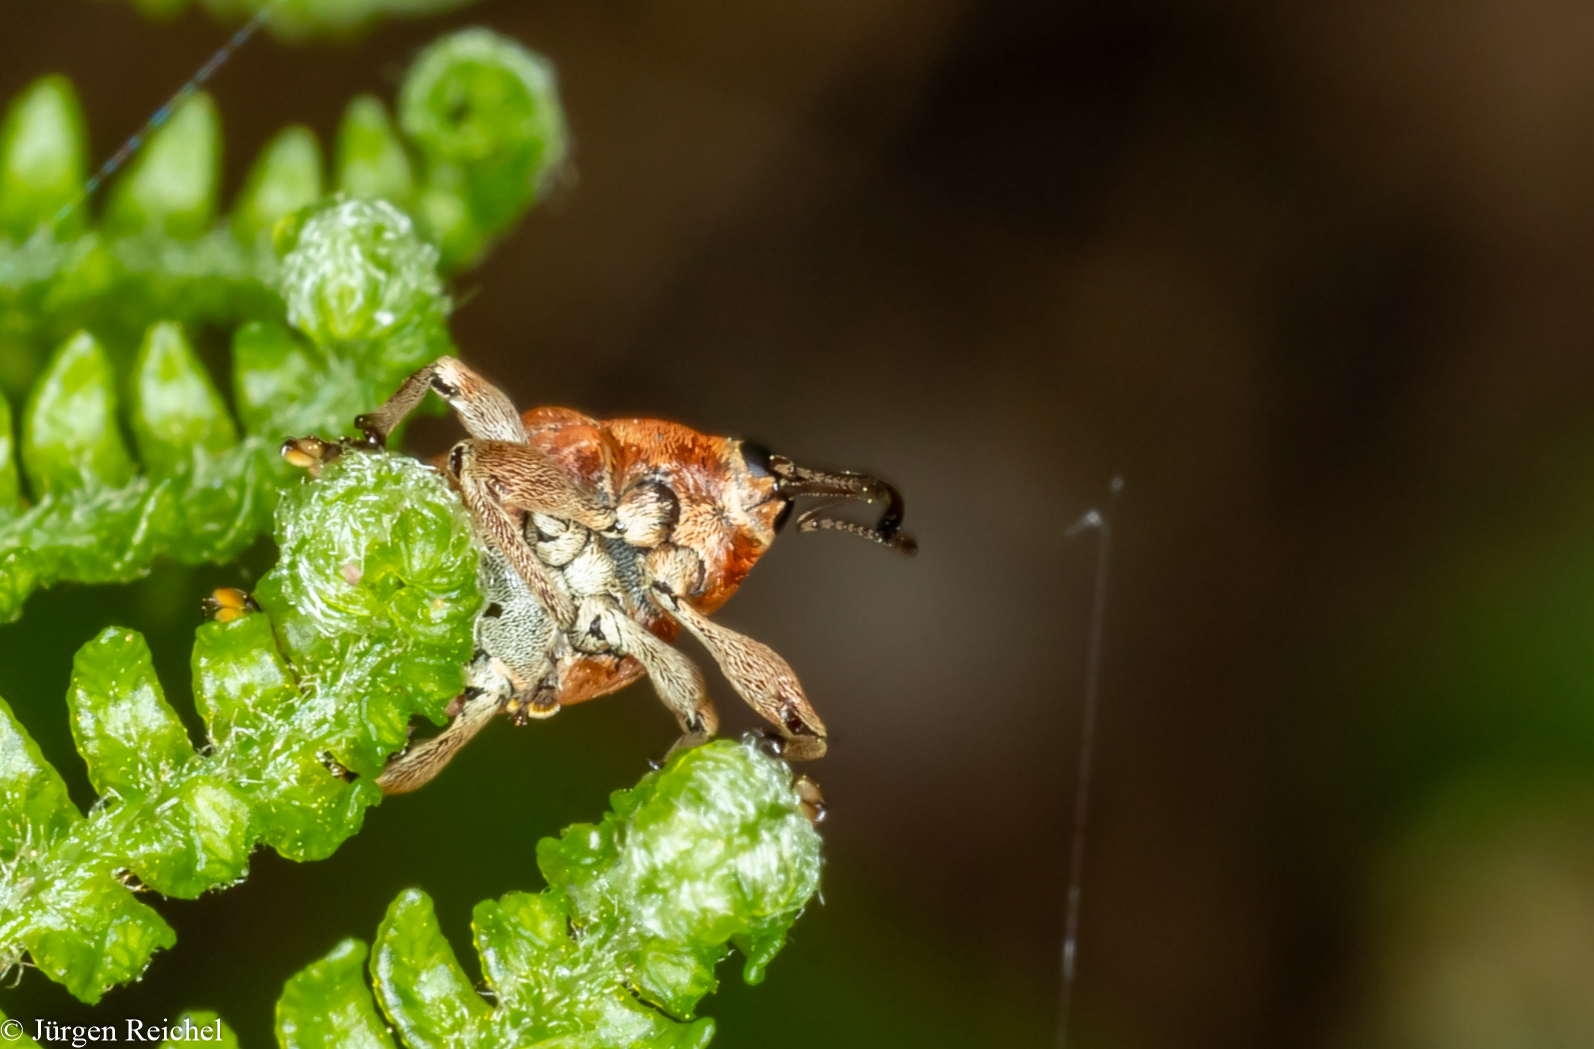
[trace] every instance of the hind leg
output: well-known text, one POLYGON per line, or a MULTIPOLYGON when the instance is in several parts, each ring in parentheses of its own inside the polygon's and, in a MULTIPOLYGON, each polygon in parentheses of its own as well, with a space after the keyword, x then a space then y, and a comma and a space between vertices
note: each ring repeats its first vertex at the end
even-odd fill
POLYGON ((424 785, 437 775, 460 749, 474 737, 499 711, 506 697, 489 692, 472 695, 467 691, 464 704, 451 723, 438 735, 415 744, 392 758, 377 781, 385 795, 407 793, 424 785))
POLYGON ((496 715, 507 708, 516 718, 546 716, 560 709, 549 693, 557 638, 550 617, 502 555, 490 547, 483 552, 478 578, 484 604, 475 626, 475 656, 465 673, 466 690, 455 702, 461 704, 452 721, 438 736, 419 742, 392 758, 378 781, 387 795, 415 790, 437 775, 460 749, 496 715))
POLYGON ((672 616, 704 644, 739 695, 774 727, 783 739, 783 755, 790 760, 812 760, 823 756, 827 749, 826 728, 808 700, 793 670, 784 659, 767 646, 711 621, 684 598, 701 572, 701 563, 692 551, 666 542, 649 552, 645 561, 651 596, 657 606, 672 616))
POLYGON ((625 614, 612 598, 598 597, 583 601, 577 623, 600 637, 617 654, 634 658, 643 665, 661 700, 675 715, 683 733, 672 750, 701 744, 713 736, 717 729, 717 714, 708 696, 701 672, 689 659, 625 614))

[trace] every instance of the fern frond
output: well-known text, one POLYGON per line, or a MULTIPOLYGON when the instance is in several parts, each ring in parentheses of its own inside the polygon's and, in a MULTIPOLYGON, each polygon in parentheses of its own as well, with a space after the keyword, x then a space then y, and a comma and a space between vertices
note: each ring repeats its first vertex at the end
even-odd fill
POLYGON ((177 110, 109 190, 101 219, 95 225, 85 205, 61 214, 85 189, 89 141, 76 91, 65 77, 45 76, 11 102, 0 130, 0 389, 19 399, 38 373, 47 354, 80 329, 94 332, 122 367, 151 323, 166 320, 231 329, 248 320, 281 320, 272 237, 276 222, 333 191, 355 199, 385 199, 413 217, 423 239, 439 249, 445 273, 470 265, 529 208, 567 153, 566 134, 553 71, 547 61, 508 39, 480 29, 457 32, 430 45, 414 62, 400 91, 396 129, 381 101, 367 95, 350 102, 339 130, 330 180, 312 131, 289 127, 262 150, 227 218, 218 221, 222 130, 215 104, 201 92, 177 110))
MULTIPOLYGON (((744 954, 743 979, 756 985, 818 887, 821 839, 802 812, 788 766, 753 744, 721 740, 680 752, 632 789, 611 795, 611 811, 597 824, 578 824, 538 843, 538 864, 550 887, 537 894, 518 892, 478 904, 473 913, 474 940, 487 990, 478 994, 440 930, 431 901, 421 890, 408 890, 392 901, 373 948, 351 938, 289 979, 276 1008, 277 1038, 283 1049, 395 1048, 394 1033, 408 1049, 461 1049, 472 1046, 558 1045, 562 1049, 703 1049, 715 1034, 713 1020, 694 1016, 701 1000, 717 988, 716 969, 733 944, 744 954)), ((220 1024, 214 1013, 185 1013, 193 1027, 220 1024)), ((237 1045, 230 1030, 220 1025, 223 1044, 237 1045)))
POLYGON ((110 196, 103 229, 60 242, 42 222, 81 186, 83 142, 69 83, 48 78, 13 105, 0 145, 0 227, 34 231, 21 245, 0 236, 0 360, 17 369, 43 335, 72 326, 32 384, 21 420, 21 471, 13 454, 11 411, 0 397, 0 622, 15 618, 32 589, 61 580, 112 582, 137 577, 163 554, 194 564, 236 557, 268 526, 278 487, 289 479, 274 451, 284 436, 337 431, 425 361, 452 351, 439 264, 470 262, 533 201, 539 184, 564 156, 564 129, 551 74, 542 60, 502 37, 472 29, 444 39, 419 56, 403 89, 401 114, 420 174, 374 98, 355 100, 339 139, 338 184, 361 195, 322 202, 319 150, 309 132, 292 128, 264 151, 227 225, 213 225, 218 131, 213 107, 201 96, 173 116, 110 196), (184 333, 202 321, 232 325, 233 420, 184 333), (118 390, 129 389, 133 451, 123 441, 118 390), (417 226, 401 208, 366 194, 395 197, 423 219, 417 226), (130 359, 131 383, 118 382, 119 365, 130 359), (34 499, 23 505, 21 477, 34 499))
POLYGON ((277 510, 276 535, 283 557, 256 590, 263 612, 198 628, 192 661, 197 707, 208 728, 207 745, 196 750, 164 696, 141 635, 111 627, 77 652, 68 697, 74 740, 100 798, 86 816, 73 805, 58 774, 0 700, 0 969, 16 964, 26 952, 35 966, 85 1002, 142 973, 154 951, 175 942, 171 927, 129 890, 147 888, 169 897, 189 898, 242 879, 251 849, 263 842, 295 861, 326 857, 359 828, 364 810, 382 797, 374 781, 388 756, 405 745, 410 719, 420 713, 441 724, 446 704, 459 690, 478 605, 476 546, 460 502, 432 470, 400 456, 350 453, 325 470, 321 479, 286 491, 277 510))
POLYGON ((32 384, 22 422, 21 463, 34 503, 22 506, 10 410, 0 398, 0 623, 15 618, 33 588, 62 580, 113 582, 141 575, 162 554, 193 563, 231 560, 265 529, 284 474, 273 448, 287 435, 333 432, 376 403, 413 369, 452 349, 439 264, 471 260, 535 198, 538 185, 564 155, 564 130, 552 77, 542 59, 486 30, 468 30, 444 39, 420 56, 403 88, 402 119, 419 156, 419 178, 376 99, 354 100, 340 141, 340 186, 393 197, 423 217, 419 227, 395 204, 356 196, 308 207, 320 194, 320 156, 310 132, 291 129, 265 150, 226 227, 213 225, 218 126, 208 100, 199 96, 173 117, 109 198, 104 230, 62 243, 41 222, 81 187, 83 142, 69 83, 47 79, 14 104, 0 140, 0 223, 9 231, 34 230, 27 242, 0 240, 0 358, 18 369, 41 334, 74 325, 32 384), (182 331, 203 320, 238 325, 233 336, 234 422, 182 331), (133 455, 121 436, 116 364, 131 355, 133 455), (120 351, 128 325, 148 317, 136 356, 120 351))
POLYGON ((286 1049, 328 1049, 350 1045, 394 1047, 382 1016, 408 1049, 551 1045, 574 1049, 699 1049, 713 1038, 713 1020, 693 1017, 699 1001, 718 986, 714 970, 733 942, 745 954, 744 979, 757 984, 794 921, 818 889, 819 836, 801 812, 788 767, 751 744, 719 741, 676 753, 665 767, 611 798, 613 809, 600 823, 576 825, 538 844, 538 863, 550 887, 539 894, 515 893, 478 904, 473 913, 475 944, 492 1002, 476 991, 438 926, 430 897, 416 889, 394 899, 367 962, 375 999, 364 978, 368 948, 350 939, 288 981, 277 1007, 278 1042, 286 1049))
POLYGON ((278 322, 250 322, 234 333, 232 368, 241 427, 234 421, 176 322, 158 322, 147 331, 135 361, 130 418, 137 458, 122 439, 116 374, 102 342, 82 331, 58 349, 30 395, 21 424, 20 465, 36 501, 23 508, 12 461, 0 473, 0 494, 10 493, 9 505, 0 504, 0 619, 15 618, 31 588, 64 579, 108 583, 144 574, 156 556, 171 555, 191 564, 236 557, 269 523, 278 487, 292 478, 275 452, 284 434, 336 431, 372 404, 422 361, 452 349, 445 325, 448 303, 435 269, 437 251, 419 240, 405 215, 384 202, 344 201, 301 212, 284 257, 280 285, 289 316, 307 340, 278 322))

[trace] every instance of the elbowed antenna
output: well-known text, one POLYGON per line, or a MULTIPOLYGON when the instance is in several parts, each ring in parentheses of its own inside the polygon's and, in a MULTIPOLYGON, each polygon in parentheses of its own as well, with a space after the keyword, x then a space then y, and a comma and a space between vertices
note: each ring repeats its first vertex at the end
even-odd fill
POLYGON ((810 532, 822 529, 839 531, 875 542, 906 555, 917 553, 917 543, 911 537, 900 533, 904 511, 904 499, 894 486, 875 477, 849 471, 825 472, 798 467, 789 459, 776 455, 769 458, 769 469, 777 477, 776 492, 786 498, 813 497, 826 498, 831 501, 803 512, 796 521, 799 532, 810 532), (873 528, 828 515, 835 508, 854 501, 885 502, 885 508, 873 528))

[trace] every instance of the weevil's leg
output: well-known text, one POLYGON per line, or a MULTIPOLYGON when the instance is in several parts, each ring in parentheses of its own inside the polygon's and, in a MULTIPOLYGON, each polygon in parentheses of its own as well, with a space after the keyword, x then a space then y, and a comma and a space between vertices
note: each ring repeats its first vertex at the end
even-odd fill
POLYGON ((571 477, 564 467, 542 450, 525 443, 495 440, 472 440, 457 445, 450 455, 450 469, 463 483, 468 479, 511 511, 540 514, 575 522, 597 532, 607 532, 615 527, 616 511, 571 477))
POLYGON ((473 696, 466 692, 467 697, 459 712, 440 734, 413 745, 391 759, 377 781, 385 796, 404 793, 418 789, 439 773, 459 750, 467 743, 499 712, 503 697, 496 692, 481 692, 473 696))
POLYGON ((676 716, 684 733, 671 750, 698 745, 715 735, 718 723, 717 714, 708 696, 701 672, 689 659, 625 614, 612 598, 598 597, 584 600, 578 624, 602 637, 617 654, 631 656, 644 666, 660 698, 676 716))
POLYGON ((771 723, 784 739, 783 755, 790 760, 810 760, 823 756, 827 748, 827 730, 809 702, 794 672, 786 661, 766 645, 712 622, 681 596, 688 593, 701 572, 701 564, 692 551, 669 543, 650 551, 645 562, 655 603, 674 617, 707 647, 734 688, 759 714, 771 723))
POLYGON ((505 709, 513 725, 523 725, 528 719, 549 717, 559 711, 556 654, 565 641, 565 633, 556 627, 546 607, 540 603, 505 556, 490 543, 485 543, 481 558, 478 583, 484 604, 475 624, 475 655, 464 676, 467 684, 506 695, 505 709))
POLYGON ((450 451, 449 469, 458 482, 463 499, 484 539, 502 553, 563 630, 569 627, 576 610, 563 585, 537 555, 525 538, 524 517, 536 513, 602 526, 612 526, 614 516, 541 451, 530 446, 494 441, 461 441, 450 451))
POLYGON ((506 395, 455 358, 443 357, 414 372, 383 405, 374 412, 357 417, 354 424, 380 446, 385 445, 389 435, 419 403, 429 390, 437 392, 458 414, 468 433, 478 439, 524 442, 525 436, 518 413, 506 395))
POLYGON ((305 469, 313 478, 318 478, 324 466, 336 460, 344 450, 342 444, 337 442, 327 442, 313 435, 301 438, 291 438, 284 441, 279 450, 285 461, 294 468, 305 469))
POLYGON ((766 645, 713 622, 694 609, 684 600, 677 600, 669 611, 707 647, 733 687, 757 712, 772 724, 785 740, 783 755, 789 760, 801 761, 821 758, 827 750, 827 733, 823 723, 809 702, 795 674, 785 660, 766 645))
POLYGON ((826 818, 826 807, 819 784, 806 775, 795 777, 792 785, 805 817, 816 826, 826 818))
POLYGON ((460 479, 463 500, 475 523, 478 535, 506 559, 561 630, 568 628, 575 616, 575 607, 569 596, 548 567, 541 562, 525 539, 523 530, 498 501, 482 491, 483 485, 460 479))

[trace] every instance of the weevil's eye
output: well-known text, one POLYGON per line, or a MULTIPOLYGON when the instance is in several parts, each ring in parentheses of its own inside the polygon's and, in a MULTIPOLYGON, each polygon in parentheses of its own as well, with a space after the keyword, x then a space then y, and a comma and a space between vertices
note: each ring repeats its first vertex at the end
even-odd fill
POLYGON ((461 476, 463 467, 466 449, 465 443, 461 442, 453 447, 449 456, 449 465, 451 474, 457 478, 461 476))
POLYGON ((748 470, 753 477, 761 479, 772 475, 771 464, 773 453, 766 447, 756 442, 750 441, 742 441, 740 445, 741 454, 748 470))
POLYGON ((457 397, 460 392, 459 387, 453 384, 449 383, 438 377, 434 376, 430 384, 434 390, 446 399, 451 399, 457 397))

